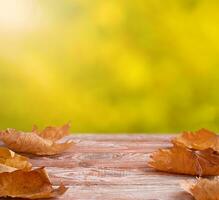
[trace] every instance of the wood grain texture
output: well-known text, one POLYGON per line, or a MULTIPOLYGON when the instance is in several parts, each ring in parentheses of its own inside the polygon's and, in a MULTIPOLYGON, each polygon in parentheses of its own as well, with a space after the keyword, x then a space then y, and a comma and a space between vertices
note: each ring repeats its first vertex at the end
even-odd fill
POLYGON ((177 200, 190 200, 193 198, 179 187, 180 180, 192 179, 193 177, 158 172, 148 167, 147 163, 150 153, 159 148, 169 147, 170 143, 171 135, 104 135, 86 134, 88 135, 73 135, 64 139, 73 139, 76 143, 75 147, 71 149, 67 152, 57 156, 41 157, 36 157, 29 155, 30 160, 34 167, 45 166, 49 174, 54 185, 64 183, 69 189, 63 196, 57 199, 88 200, 177 200))

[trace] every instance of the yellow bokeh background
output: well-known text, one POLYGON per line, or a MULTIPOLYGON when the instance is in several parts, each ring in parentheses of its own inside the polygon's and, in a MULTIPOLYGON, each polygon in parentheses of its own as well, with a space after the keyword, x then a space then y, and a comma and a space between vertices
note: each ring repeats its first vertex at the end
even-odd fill
POLYGON ((48 0, 2 0, 0 6, 0 129, 11 127, 27 130, 35 123, 41 127, 48 125, 58 125, 71 120, 72 126, 72 132, 121 133, 157 132, 161 133, 170 132, 178 132, 182 130, 192 130, 204 127, 219 131, 219 12, 219 1, 215 0, 110 0, 64 0, 60 1, 48 0))

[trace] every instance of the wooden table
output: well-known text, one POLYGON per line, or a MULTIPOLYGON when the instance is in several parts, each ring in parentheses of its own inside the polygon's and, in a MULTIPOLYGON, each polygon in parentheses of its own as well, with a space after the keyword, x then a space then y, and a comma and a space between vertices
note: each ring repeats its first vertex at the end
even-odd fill
POLYGON ((180 180, 191 179, 191 177, 180 175, 169 174, 156 171, 146 166, 150 153, 159 148, 162 148, 170 146, 170 135, 91 135, 74 135, 70 136, 76 143, 76 147, 61 155, 46 157, 30 157, 34 167, 41 166, 46 166, 52 181, 56 186, 62 182, 70 189, 59 199, 84 200, 189 200, 193 199, 190 195, 186 193, 180 188, 179 184, 180 180))

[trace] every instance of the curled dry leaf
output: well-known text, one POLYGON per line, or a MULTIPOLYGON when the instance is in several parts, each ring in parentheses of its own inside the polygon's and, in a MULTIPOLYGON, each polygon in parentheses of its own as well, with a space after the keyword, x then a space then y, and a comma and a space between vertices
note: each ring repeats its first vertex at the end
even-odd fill
POLYGON ((51 183, 46 172, 43 168, 40 168, 30 171, 16 170, 18 171, 0 173, 0 197, 9 197, 24 198, 33 199, 50 198, 59 196, 63 194, 67 189, 62 185, 56 189, 53 188, 51 183))
POLYGON ((219 155, 215 154, 214 153, 213 151, 209 149, 204 151, 193 151, 187 148, 180 146, 175 145, 171 148, 165 149, 161 149, 157 151, 156 151, 151 155, 151 159, 148 164, 149 166, 154 168, 158 170, 173 173, 185 174, 194 175, 200 175, 198 176, 207 175, 219 175, 219 155))
POLYGON ((0 173, 7 172, 12 172, 17 170, 17 169, 3 164, 0 164, 0 173))
POLYGON ((29 163, 27 158, 23 156, 19 155, 12 151, 6 148, 2 147, 0 147, 0 172, 11 172, 17 170, 17 169, 30 170, 32 166, 31 163, 29 163))
POLYGON ((33 131, 33 132, 38 134, 41 137, 45 139, 50 139, 48 140, 56 141, 70 134, 70 124, 68 124, 70 123, 66 124, 60 127, 54 127, 50 126, 45 128, 44 130, 40 132, 36 126, 34 126, 33 131))
POLYGON ((210 148, 214 150, 215 151, 219 151, 219 138, 215 133, 210 131, 206 129, 202 129, 195 132, 185 132, 172 140, 172 143, 179 145, 182 145, 188 148, 196 150, 205 150, 210 148))
POLYGON ((186 191, 192 195, 196 200, 218 200, 219 198, 219 180, 217 179, 211 180, 199 178, 195 181, 190 180, 188 181, 184 181, 181 183, 181 187, 186 191))
MULTIPOLYGON (((55 141, 41 137, 41 136, 34 132, 27 133, 19 131, 17 131, 14 129, 8 129, 5 131, 0 132, 0 139, 11 149, 17 152, 32 153, 30 154, 41 155, 54 155, 63 152, 73 146, 73 142, 72 141, 68 141, 63 143, 56 143, 55 141)), ((59 136, 55 136, 52 138, 56 138, 59 136)))

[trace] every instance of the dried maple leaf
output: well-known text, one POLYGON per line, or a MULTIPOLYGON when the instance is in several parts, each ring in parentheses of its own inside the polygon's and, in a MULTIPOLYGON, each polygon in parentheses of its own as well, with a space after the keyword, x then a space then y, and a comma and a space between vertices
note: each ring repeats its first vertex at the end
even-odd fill
POLYGON ((44 168, 40 168, 30 171, 16 170, 18 171, 0 173, 0 197, 6 197, 35 199, 50 198, 59 196, 63 194, 67 189, 62 184, 59 188, 55 189, 52 186, 52 185, 44 168))
POLYGON ((60 127, 54 127, 50 126, 45 128, 44 130, 40 132, 36 126, 33 127, 33 132, 37 133, 40 137, 54 141, 56 141, 70 134, 70 124, 68 124, 70 123, 66 124, 60 127))
POLYGON ((211 180, 199 178, 195 181, 190 180, 188 181, 184 181, 181 183, 181 187, 186 191, 192 195, 196 200, 218 200, 219 198, 219 180, 217 179, 211 180))
POLYGON ((0 139, 11 149, 17 152, 32 153, 30 154, 41 155, 54 155, 63 152, 69 148, 72 147, 73 143, 72 141, 68 141, 63 143, 57 143, 52 140, 46 139, 33 132, 27 133, 19 131, 17 131, 14 129, 8 129, 5 131, 0 132, 0 139))
POLYGON ((185 148, 184 147, 176 145, 171 148, 163 149, 156 151, 151 155, 151 159, 148 164, 149 166, 158 170, 172 173, 176 173, 202 176, 203 175, 219 175, 219 155, 213 153, 213 151, 209 149, 204 151, 195 151, 185 148))
POLYGON ((12 172, 17 170, 17 168, 15 168, 2 164, 0 164, 0 173, 5 172, 12 172))
POLYGON ((23 156, 19 155, 12 151, 6 148, 2 147, 0 147, 0 172, 9 172, 17 170, 17 169, 30 170, 32 166, 31 163, 29 163, 27 158, 23 156))
POLYGON ((219 138, 215 133, 205 129, 202 129, 195 132, 185 132, 178 136, 172 140, 172 143, 179 145, 182 145, 188 148, 198 150, 204 150, 210 148, 214 150, 219 152, 219 138))

